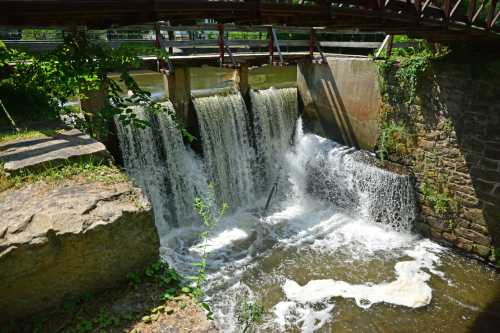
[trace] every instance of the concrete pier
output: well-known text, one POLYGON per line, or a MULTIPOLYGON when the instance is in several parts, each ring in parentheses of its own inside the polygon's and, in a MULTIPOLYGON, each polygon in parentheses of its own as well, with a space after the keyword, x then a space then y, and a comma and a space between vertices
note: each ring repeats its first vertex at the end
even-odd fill
POLYGON ((298 90, 304 105, 304 120, 311 130, 319 134, 333 139, 344 144, 370 150, 375 146, 379 131, 378 126, 379 103, 380 96, 376 64, 370 59, 366 57, 356 57, 328 56, 326 64, 318 64, 305 61, 298 64, 297 77, 298 90))

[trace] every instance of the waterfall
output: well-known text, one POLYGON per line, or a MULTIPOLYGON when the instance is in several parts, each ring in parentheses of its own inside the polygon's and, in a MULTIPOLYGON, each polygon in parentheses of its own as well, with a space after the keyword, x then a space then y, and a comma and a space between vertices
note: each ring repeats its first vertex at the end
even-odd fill
POLYGON ((219 201, 228 203, 232 208, 245 206, 252 202, 266 192, 275 180, 283 161, 284 153, 288 150, 298 114, 297 101, 297 88, 292 88, 278 89, 272 88, 265 90, 251 91, 251 118, 240 93, 194 98, 194 104, 199 121, 207 172, 215 185, 219 201))
POLYGON ((132 107, 138 118, 149 122, 150 126, 143 129, 130 126, 124 126, 119 120, 115 120, 117 127, 120 146, 126 170, 131 177, 145 192, 152 204, 160 237, 169 232, 172 227, 178 227, 181 222, 184 226, 188 221, 198 221, 193 208, 193 201, 197 193, 202 193, 206 191, 206 178, 203 172, 201 162, 190 149, 186 148, 182 140, 182 136, 175 122, 170 115, 173 111, 173 106, 169 101, 162 104, 169 112, 152 113, 139 106, 132 107))
POLYGON ((290 147, 292 137, 298 116, 297 93, 297 88, 289 88, 279 89, 271 88, 266 90, 250 91, 253 120, 253 127, 255 139, 256 154, 256 172, 258 175, 258 184, 260 189, 267 190, 276 178, 283 161, 283 157, 290 147))
POLYGON ((416 207, 415 196, 411 179, 408 175, 400 174, 382 169, 376 166, 375 158, 365 152, 356 150, 339 144, 333 141, 310 134, 298 136, 295 151, 288 156, 292 185, 297 196, 308 194, 316 198, 328 201, 338 208, 356 213, 369 221, 389 225, 396 230, 410 231, 416 215, 416 207))
POLYGON ((199 122, 206 169, 209 176, 214 185, 218 201, 227 203, 231 209, 247 205, 255 199, 254 192, 254 181, 251 167, 256 154, 250 142, 249 127, 250 123, 248 113, 242 96, 238 93, 230 94, 196 98, 193 101, 199 122))
POLYGON ((323 302, 321 309, 315 307, 319 293, 337 297, 354 298, 359 306, 368 307, 379 301, 416 307, 430 303, 430 292, 423 267, 432 270, 439 259, 428 259, 432 254, 410 232, 416 211, 412 180, 408 175, 380 169, 372 155, 315 135, 303 133, 301 118, 297 119, 297 90, 293 88, 250 91, 251 110, 247 110, 243 97, 238 93, 193 98, 193 102, 199 125, 203 155, 200 159, 183 142, 181 134, 170 114, 174 111, 171 103, 163 104, 170 112, 152 113, 135 106, 136 117, 147 121, 152 125, 142 129, 125 126, 117 121, 118 133, 126 169, 130 175, 143 189, 152 203, 162 246, 161 256, 184 277, 197 273, 190 263, 197 261, 201 253, 207 253, 205 292, 213 308, 218 328, 230 332, 236 331, 238 311, 245 293, 265 299, 271 303, 281 331, 287 331, 288 325, 304 329, 324 325, 336 307, 323 302), (214 186, 218 204, 227 203, 232 210, 218 221, 205 240, 200 240, 198 235, 202 227, 193 209, 194 198, 207 192, 210 181, 214 186), (349 281, 349 274, 340 280, 336 273, 355 270, 352 263, 374 260, 375 276, 380 269, 379 253, 383 257, 404 258, 394 266, 397 277, 393 282, 374 283, 370 275, 365 276, 366 284, 349 281), (281 194, 274 197, 271 207, 263 217, 258 213, 279 173, 281 194), (283 295, 279 296, 274 290, 282 283, 283 295), (296 281, 308 281, 307 285, 301 286, 296 281), (319 264, 329 269, 316 270, 319 264), (317 293, 312 292, 317 286, 321 287, 317 293), (408 256, 416 258, 408 262, 408 256))
POLYGON ((294 147, 290 149, 290 143, 297 117, 297 90, 293 88, 251 91, 251 117, 240 93, 194 98, 194 104, 199 122, 204 157, 202 162, 183 142, 181 134, 176 124, 169 114, 174 112, 171 102, 163 105, 170 111, 156 114, 146 111, 141 107, 134 107, 139 119, 147 120, 152 126, 142 129, 125 126, 117 121, 120 143, 126 168, 134 180, 143 188, 152 202, 160 234, 164 234, 171 228, 197 220, 193 207, 193 200, 197 195, 205 193, 209 182, 213 182, 218 202, 228 204, 232 210, 249 206, 266 195, 279 172, 283 174, 281 181, 291 183, 295 197, 309 195, 321 200, 326 200, 336 207, 356 213, 371 221, 390 225, 397 230, 409 230, 415 217, 415 201, 412 183, 409 176, 380 169, 369 154, 343 146, 335 142, 315 135, 302 133, 301 123, 296 126, 298 134, 294 147))

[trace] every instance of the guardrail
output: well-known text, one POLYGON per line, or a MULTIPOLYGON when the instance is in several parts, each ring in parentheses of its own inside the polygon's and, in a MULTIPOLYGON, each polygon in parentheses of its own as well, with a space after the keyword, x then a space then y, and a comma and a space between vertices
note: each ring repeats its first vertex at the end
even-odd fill
POLYGON ((2 0, 0 4, 0 25, 12 26, 57 25, 85 25, 99 27, 143 23, 161 20, 169 20, 177 24, 209 18, 222 23, 231 22, 250 25, 268 23, 276 25, 318 27, 332 30, 339 29, 359 29, 363 31, 383 31, 389 34, 412 34, 435 40, 457 40, 466 39, 472 43, 479 37, 500 39, 500 9, 499 0, 321 0, 303 1, 251 0, 226 1, 200 0, 129 0, 125 1, 109 0, 92 1, 84 0, 2 0))

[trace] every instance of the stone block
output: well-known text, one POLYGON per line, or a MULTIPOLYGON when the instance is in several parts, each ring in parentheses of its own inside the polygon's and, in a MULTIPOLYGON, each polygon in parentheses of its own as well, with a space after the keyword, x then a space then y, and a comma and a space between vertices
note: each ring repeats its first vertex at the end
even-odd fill
POLYGON ((475 168, 471 168, 470 172, 474 179, 475 178, 480 178, 483 180, 490 182, 500 182, 500 172, 495 170, 487 170, 481 169, 474 167, 475 168))
POLYGON ((447 223, 441 219, 429 216, 427 216, 426 218, 425 216, 425 221, 433 228, 437 230, 444 231, 449 229, 449 227, 448 223, 447 223))
POLYGON ((456 223, 456 227, 467 228, 470 226, 470 222, 462 218, 456 218, 455 223, 456 223))
POLYGON ((0 229, 2 229, 0 237, 0 321, 14 319, 19 317, 27 318, 30 314, 59 305, 64 299, 113 287, 120 283, 125 282, 127 273, 143 269, 147 265, 158 258, 159 242, 150 206, 140 191, 132 187, 129 183, 105 184, 96 182, 86 183, 70 183, 66 182, 54 186, 38 183, 21 189, 0 193, 0 229))
POLYGON ((480 206, 480 202, 478 198, 475 196, 468 195, 463 193, 457 193, 456 196, 461 202, 464 207, 472 208, 476 208, 480 206))
POLYGON ((454 231, 456 235, 465 238, 481 245, 489 246, 491 243, 491 238, 473 230, 460 227, 456 227, 454 231))
POLYGON ((457 185, 452 183, 448 185, 448 188, 454 193, 462 193, 471 196, 475 196, 476 193, 473 187, 472 186, 464 185, 457 185))
POLYGON ((430 236, 430 227, 429 225, 424 223, 421 221, 417 221, 415 225, 415 230, 422 235, 428 237, 430 236))
POLYGON ((464 208, 463 214, 465 219, 475 224, 485 225, 486 224, 483 212, 483 210, 479 208, 464 208))
POLYGON ((491 249, 489 246, 485 246, 477 244, 474 244, 473 248, 473 252, 477 254, 482 257, 487 258, 489 255, 491 251, 491 249))
POLYGON ((474 182, 474 187, 477 191, 477 192, 490 194, 489 193, 493 192, 493 190, 495 185, 496 184, 492 182, 488 182, 481 179, 475 179, 474 182))
POLYGON ((469 171, 469 166, 465 163, 457 163, 455 168, 456 170, 456 171, 467 174, 469 171))
POLYGON ((104 145, 76 129, 64 131, 52 137, 20 140, 4 142, 0 144, 0 162, 4 163, 3 167, 6 172, 11 173, 16 173, 26 169, 31 170, 40 168, 46 165, 54 165, 73 159, 92 158, 96 160, 106 160, 112 158, 104 145))
POLYGON ((442 239, 442 230, 431 227, 430 230, 430 237, 434 239, 438 240, 442 239))
POLYGON ((430 207, 426 205, 422 205, 420 208, 421 210, 421 214, 426 217, 429 216, 433 216, 435 215, 434 210, 430 207))
POLYGON ((455 234, 447 232, 443 232, 442 235, 443 238, 449 241, 454 242, 456 241, 457 237, 455 234))
POLYGON ((455 246, 466 251, 470 251, 469 252, 473 249, 474 244, 472 241, 459 237, 457 237, 455 242, 455 246))
POLYGON ((484 156, 491 159, 500 160, 500 149, 495 149, 487 147, 484 153, 484 156))
POLYGON ((496 171, 498 170, 499 162, 498 160, 495 160, 484 158, 480 160, 479 168, 486 170, 491 170, 496 171))
POLYGON ((484 235, 488 235, 489 234, 489 230, 488 229, 485 225, 478 224, 472 223, 474 224, 470 224, 469 228, 480 233, 484 235))

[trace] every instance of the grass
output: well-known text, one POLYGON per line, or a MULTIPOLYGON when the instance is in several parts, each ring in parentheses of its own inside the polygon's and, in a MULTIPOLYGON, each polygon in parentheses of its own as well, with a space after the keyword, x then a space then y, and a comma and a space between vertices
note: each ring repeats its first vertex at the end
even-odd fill
POLYGON ((39 130, 22 130, 19 132, 13 131, 8 131, 0 132, 0 143, 17 140, 24 139, 33 139, 49 137, 59 134, 61 130, 51 129, 41 129, 39 130))
POLYGON ((57 183, 68 180, 77 179, 102 182, 108 184, 127 181, 128 179, 125 173, 116 167, 99 160, 90 159, 86 160, 69 161, 58 165, 47 165, 42 169, 34 171, 30 170, 26 170, 22 171, 18 174, 12 176, 5 173, 0 164, 0 192, 15 188, 19 188, 39 181, 43 181, 47 183, 57 183))

